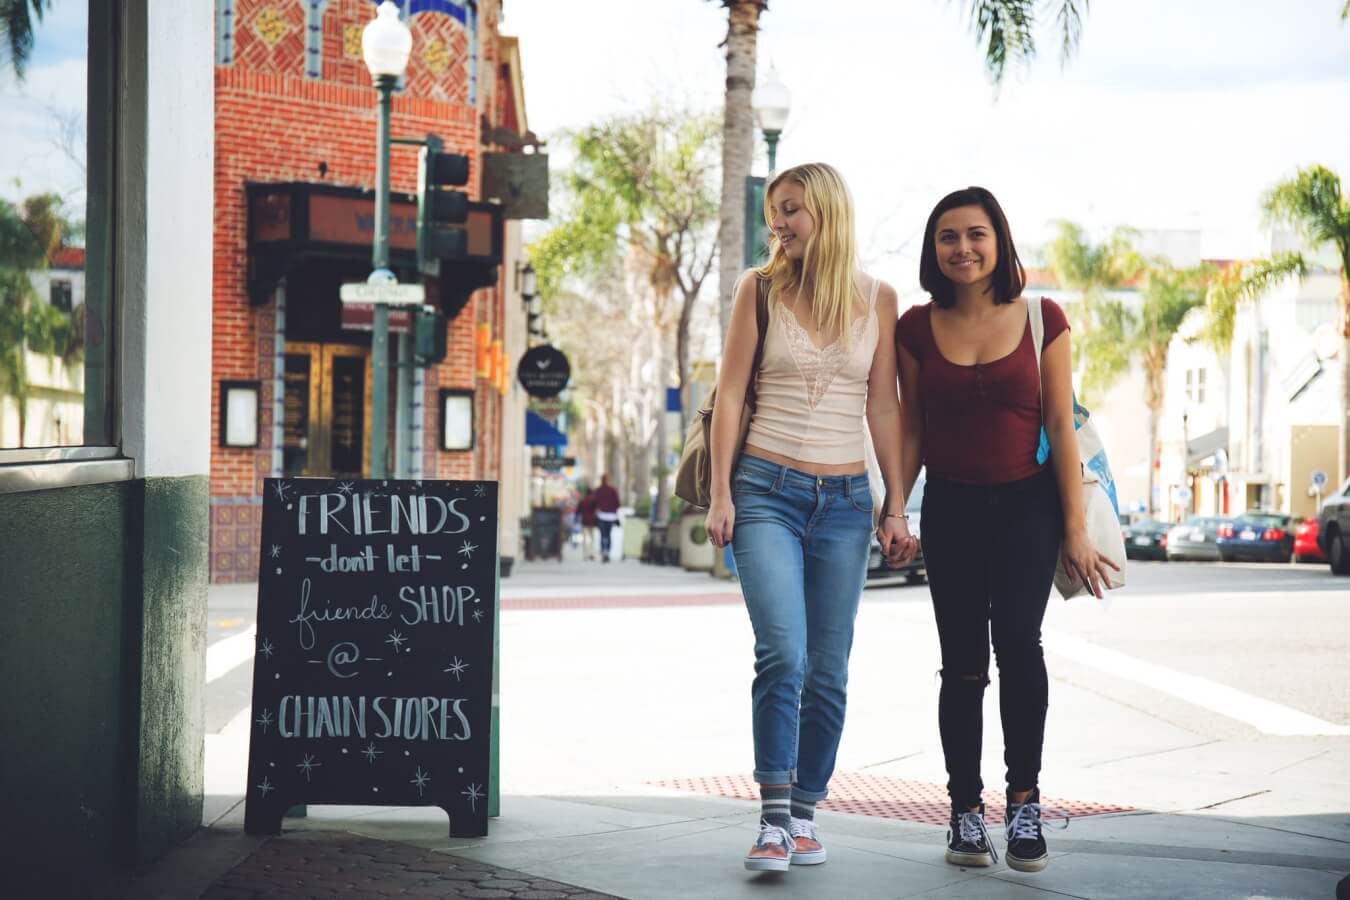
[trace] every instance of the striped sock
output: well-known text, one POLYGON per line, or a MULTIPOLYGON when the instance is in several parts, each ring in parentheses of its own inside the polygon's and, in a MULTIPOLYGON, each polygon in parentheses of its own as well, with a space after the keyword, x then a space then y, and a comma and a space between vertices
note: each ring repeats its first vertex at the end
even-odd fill
POLYGON ((813 820, 816 805, 816 801, 804 799, 795 787, 791 791, 790 812, 792 817, 805 820, 813 820))
POLYGON ((761 785, 760 789, 762 809, 762 819, 772 825, 786 829, 790 826, 791 790, 789 786, 778 787, 761 785))

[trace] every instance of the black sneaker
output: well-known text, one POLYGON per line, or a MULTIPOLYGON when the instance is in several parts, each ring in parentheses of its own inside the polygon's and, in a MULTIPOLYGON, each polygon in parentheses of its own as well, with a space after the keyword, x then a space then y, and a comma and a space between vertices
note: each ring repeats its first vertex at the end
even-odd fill
POLYGON ((963 807, 953 806, 949 825, 948 842, 945 858, 949 864, 966 867, 988 867, 999 860, 984 822, 985 804, 981 803, 977 811, 969 811, 963 807))
MULTIPOLYGON (((1039 789, 1032 790, 1024 802, 1019 804, 1012 801, 1010 792, 1007 801, 1005 816, 1007 845, 1006 856, 1007 864, 1015 870, 1025 872, 1038 872, 1045 868, 1048 862, 1048 850, 1044 835, 1039 789)), ((1067 827, 1069 819, 1065 816, 1061 827, 1067 827)))

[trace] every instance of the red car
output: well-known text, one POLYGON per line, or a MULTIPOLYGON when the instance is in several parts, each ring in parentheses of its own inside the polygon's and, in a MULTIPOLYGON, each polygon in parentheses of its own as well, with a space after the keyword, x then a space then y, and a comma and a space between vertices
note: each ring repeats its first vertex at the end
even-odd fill
POLYGON ((1318 543, 1319 531, 1319 522, 1315 517, 1303 520, 1297 528, 1293 548, 1295 562, 1325 562, 1326 558, 1318 543))

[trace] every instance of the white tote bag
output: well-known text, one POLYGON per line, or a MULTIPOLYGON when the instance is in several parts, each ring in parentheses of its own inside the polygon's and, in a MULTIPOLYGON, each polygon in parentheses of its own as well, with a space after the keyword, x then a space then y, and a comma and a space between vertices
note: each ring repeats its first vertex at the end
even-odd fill
MULTIPOLYGON (((1081 423, 1075 414, 1075 430, 1083 479, 1084 506, 1089 540, 1099 552, 1118 566, 1120 571, 1109 570, 1105 585, 1109 590, 1123 587, 1126 582, 1126 556, 1123 536, 1115 506, 1100 478, 1082 462, 1103 454, 1103 447, 1099 434, 1084 409, 1081 423)), ((1062 552, 1058 558, 1054 581, 1055 587, 1066 600, 1087 590, 1087 584, 1065 570, 1062 552)), ((1039 374, 1044 334, 1043 316, 1040 298, 1027 298, 1028 313, 1033 335, 1036 360, 1039 374)))

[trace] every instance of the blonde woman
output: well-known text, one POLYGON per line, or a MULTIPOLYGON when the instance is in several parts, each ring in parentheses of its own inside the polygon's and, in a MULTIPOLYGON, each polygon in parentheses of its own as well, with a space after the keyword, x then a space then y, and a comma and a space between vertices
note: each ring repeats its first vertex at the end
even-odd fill
POLYGON ((710 540, 718 547, 731 543, 755 637, 755 675, 752 692, 755 779, 761 787, 762 815, 758 836, 744 862, 751 871, 786 871, 791 864, 819 864, 827 858, 814 821, 815 804, 826 797, 844 721, 848 660, 875 519, 883 552, 895 563, 911 559, 918 546, 908 531, 904 509, 894 331, 897 318, 896 291, 858 270, 852 201, 842 177, 828 164, 805 164, 777 174, 766 190, 765 215, 772 232, 768 264, 746 273, 738 287, 724 353, 711 432, 711 499, 706 521, 710 540), (870 429, 886 490, 883 508, 874 511, 865 465, 864 416, 870 429), (735 446, 751 375, 756 376, 756 399, 744 448, 735 446), (759 370, 752 373, 759 331, 757 313, 761 293, 767 301, 768 320, 759 370))

